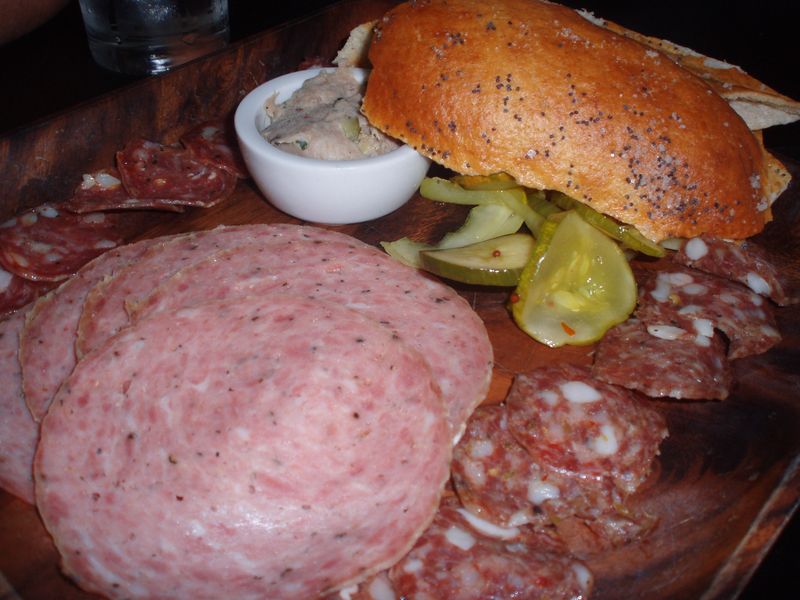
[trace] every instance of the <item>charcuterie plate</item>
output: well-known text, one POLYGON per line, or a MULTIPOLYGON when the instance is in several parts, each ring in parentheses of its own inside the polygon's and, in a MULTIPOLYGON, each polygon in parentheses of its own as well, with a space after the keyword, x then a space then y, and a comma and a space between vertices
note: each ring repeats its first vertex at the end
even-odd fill
MULTIPOLYGON (((659 525, 646 540, 603 553, 587 561, 596 576, 593 598, 731 598, 740 593, 793 513, 800 497, 800 305, 775 309, 782 342, 767 353, 734 362, 735 384, 730 398, 723 402, 654 401, 666 416, 671 436, 663 443, 658 464, 639 499, 643 508, 660 519, 659 525)), ((259 34, 205 59, 80 106, 0 139, 0 158, 5 167, 0 178, 0 215, 4 218, 21 209, 66 198, 84 173, 111 165, 115 152, 138 136, 170 143, 196 123, 215 118, 230 118, 238 102, 259 83, 295 69, 310 57, 331 58, 353 27, 383 14, 394 2, 371 0, 341 2, 305 19, 259 34)), ((0 598, 45 599, 91 598, 59 573, 57 553, 33 506, 0 491, 0 598)), ((502 402, 514 375, 539 365, 564 362, 590 364, 592 346, 552 350, 533 341, 515 326, 507 310, 507 290, 455 286, 485 321, 495 352, 494 376, 487 402, 502 402)), ((246 223, 299 222, 274 209, 246 179, 225 202, 210 209, 192 209, 183 214, 143 212, 129 216, 132 239, 246 223)), ((434 240, 463 221, 465 209, 433 203, 416 195, 406 206, 379 220, 334 228, 371 244, 407 236, 420 240, 434 240)), ((785 268, 800 273, 800 189, 795 182, 775 204, 776 219, 762 236, 766 244, 783 254, 785 268)), ((800 177, 800 166, 785 160, 794 177, 800 177)))

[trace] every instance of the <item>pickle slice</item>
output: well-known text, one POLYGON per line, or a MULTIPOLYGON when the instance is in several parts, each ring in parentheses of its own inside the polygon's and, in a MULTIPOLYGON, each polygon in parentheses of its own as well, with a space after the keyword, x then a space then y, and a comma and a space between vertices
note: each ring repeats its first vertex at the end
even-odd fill
POLYGON ((420 251, 420 255, 423 268, 439 276, 456 281, 471 284, 494 286, 516 286, 521 274, 530 257, 535 245, 534 239, 529 234, 515 233, 458 248, 420 251))
POLYGON ((658 257, 663 257, 666 253, 665 249, 655 242, 647 238, 631 225, 623 224, 560 192, 553 192, 550 199, 562 209, 575 211, 587 222, 633 250, 637 251, 649 256, 658 257))
POLYGON ((380 242, 381 245, 388 254, 395 259, 409 266, 416 268, 422 268, 420 256, 421 251, 435 248, 435 246, 421 242, 414 241, 406 237, 404 237, 397 240, 389 242, 385 241, 380 242))
POLYGON ((522 225, 523 219, 503 205, 488 204, 472 207, 463 225, 457 230, 448 233, 435 245, 427 244, 404 238, 391 242, 380 242, 388 254, 401 262, 416 268, 423 268, 419 252, 424 250, 447 249, 465 246, 517 232, 522 225))
POLYGON ((525 190, 519 187, 498 190, 466 189, 452 181, 435 177, 424 179, 420 186, 420 194, 427 199, 449 203, 467 205, 500 204, 510 209, 522 218, 530 231, 536 236, 544 218, 533 210, 529 205, 525 190))
POLYGON ((444 249, 461 247, 517 232, 523 224, 523 219, 505 205, 488 204, 476 206, 471 209, 464 223, 459 229, 445 234, 436 246, 437 249, 444 249))
POLYGON ((501 172, 496 174, 471 176, 465 175, 458 175, 453 177, 451 181, 468 190, 501 190, 521 187, 514 178, 505 173, 501 172))
POLYGON ((586 222, 574 211, 558 214, 558 220, 548 220, 542 228, 531 259, 521 275, 519 284, 511 304, 512 315, 518 326, 535 339, 551 347, 588 344, 600 339, 609 328, 625 320, 634 309, 637 295, 635 280, 629 265, 619 246, 607 236, 586 222))

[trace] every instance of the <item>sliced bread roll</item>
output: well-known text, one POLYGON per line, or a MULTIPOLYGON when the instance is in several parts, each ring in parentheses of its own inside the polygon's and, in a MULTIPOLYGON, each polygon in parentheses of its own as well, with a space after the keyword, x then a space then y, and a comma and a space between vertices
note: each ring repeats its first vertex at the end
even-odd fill
POLYGON ((566 7, 536 0, 432 0, 398 5, 378 23, 368 57, 373 65, 362 110, 376 127, 416 148, 421 153, 461 174, 508 173, 525 186, 561 191, 621 221, 635 225, 644 235, 656 241, 671 237, 693 237, 704 233, 726 238, 744 238, 759 232, 771 217, 770 204, 788 183, 788 176, 728 103, 707 83, 654 48, 601 27, 566 7))

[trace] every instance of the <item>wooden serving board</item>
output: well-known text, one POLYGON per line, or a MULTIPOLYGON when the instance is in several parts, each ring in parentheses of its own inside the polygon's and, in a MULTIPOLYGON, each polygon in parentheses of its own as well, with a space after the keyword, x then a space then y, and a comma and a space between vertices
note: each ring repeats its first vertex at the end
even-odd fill
MULTIPOLYGON (((741 591, 800 500, 800 306, 776 310, 783 343, 766 354, 735 362, 735 390, 727 402, 657 402, 667 416, 671 436, 664 442, 658 466, 641 497, 641 504, 662 521, 647 540, 598 556, 588 561, 597 578, 593 598, 731 598, 741 591)), ((5 218, 20 208, 65 199, 86 171, 112 165, 114 152, 135 136, 171 142, 194 123, 220 116, 230 116, 241 98, 250 90, 267 79, 294 70, 306 57, 332 57, 354 25, 381 16, 394 2, 383 0, 352 0, 334 5, 308 18, 256 36, 208 58, 76 108, 0 140, 0 217, 5 218)), ((57 554, 33 507, 0 491, 0 599, 80 599, 91 598, 59 574, 57 554)), ((533 341, 513 325, 505 307, 507 291, 462 286, 457 289, 469 300, 486 323, 495 349, 495 376, 488 401, 501 402, 515 373, 545 364, 564 361, 589 364, 592 347, 551 350, 533 341)), ((248 180, 222 206, 180 214, 131 213, 131 223, 140 238, 207 228, 222 224, 297 222, 271 207, 248 180)), ((381 220, 335 228, 372 244, 405 236, 432 241, 462 222, 464 208, 440 205, 415 197, 404 207, 381 220)), ((800 271, 800 190, 795 183, 776 204, 778 218, 764 235, 771 245, 783 250, 787 267, 800 271)), ((790 164, 798 178, 800 169, 790 164)))

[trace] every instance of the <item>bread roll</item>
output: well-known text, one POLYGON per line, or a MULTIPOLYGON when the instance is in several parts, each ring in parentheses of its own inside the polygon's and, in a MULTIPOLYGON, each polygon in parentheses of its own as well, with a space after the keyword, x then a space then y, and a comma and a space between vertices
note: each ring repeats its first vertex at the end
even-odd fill
POLYGON ((729 104, 701 79, 652 48, 598 26, 566 7, 536 0, 429 0, 402 4, 390 11, 378 25, 368 55, 373 66, 362 109, 375 126, 415 147, 421 153, 460 174, 508 173, 525 186, 561 191, 621 221, 635 225, 645 236, 657 241, 671 237, 693 237, 704 233, 725 238, 744 238, 759 232, 770 218, 770 205, 787 183, 784 172, 729 104))

